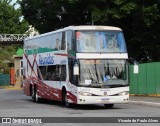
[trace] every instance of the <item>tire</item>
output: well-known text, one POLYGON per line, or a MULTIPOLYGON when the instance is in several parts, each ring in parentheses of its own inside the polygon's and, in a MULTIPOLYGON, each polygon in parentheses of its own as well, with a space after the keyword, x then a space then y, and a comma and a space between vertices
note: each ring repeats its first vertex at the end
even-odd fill
POLYGON ((105 108, 109 108, 109 109, 113 108, 114 104, 104 104, 105 108))
POLYGON ((32 101, 35 102, 34 93, 34 88, 31 88, 31 93, 32 101))
POLYGON ((67 97, 67 93, 65 89, 63 92, 63 96, 62 94, 63 98, 63 100, 62 100, 65 107, 69 108, 71 106, 69 102, 68 101, 67 97))
POLYGON ((37 89, 36 88, 34 89, 33 87, 32 92, 32 100, 37 103, 40 102, 40 98, 39 98, 37 89))

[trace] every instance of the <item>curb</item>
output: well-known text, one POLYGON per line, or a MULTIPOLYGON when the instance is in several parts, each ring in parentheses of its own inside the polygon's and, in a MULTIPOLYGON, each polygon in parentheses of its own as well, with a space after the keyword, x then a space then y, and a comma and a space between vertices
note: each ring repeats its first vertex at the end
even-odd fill
POLYGON ((13 90, 22 90, 24 88, 20 87, 15 87, 11 86, 13 87, 9 86, 4 87, 6 86, 2 87, 0 87, 0 89, 13 90))
POLYGON ((9 90, 22 90, 24 88, 18 87, 11 87, 13 88, 9 87, 7 89, 7 87, 4 89, 9 90))
POLYGON ((149 106, 160 107, 160 103, 155 102, 151 102, 141 101, 131 101, 133 100, 129 101, 129 103, 141 105, 145 105, 149 106))
POLYGON ((160 94, 128 94, 131 96, 136 96, 139 97, 137 96, 149 97, 147 96, 152 97, 160 97, 160 94))
POLYGON ((14 88, 12 89, 5 89, 8 90, 22 90, 22 88, 14 88))

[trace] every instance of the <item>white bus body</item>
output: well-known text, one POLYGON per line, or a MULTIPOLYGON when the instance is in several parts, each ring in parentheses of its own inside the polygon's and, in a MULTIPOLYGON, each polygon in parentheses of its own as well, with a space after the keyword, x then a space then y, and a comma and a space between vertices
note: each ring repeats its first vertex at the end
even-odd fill
POLYGON ((129 99, 128 69, 128 62, 127 64, 128 55, 125 42, 122 31, 121 29, 116 27, 102 26, 71 26, 59 30, 47 33, 30 38, 26 39, 24 43, 23 68, 23 85, 25 94, 32 97, 35 102, 37 102, 42 98, 53 100, 63 101, 67 107, 70 103, 77 104, 104 104, 105 106, 112 107, 116 103, 127 103, 129 99))

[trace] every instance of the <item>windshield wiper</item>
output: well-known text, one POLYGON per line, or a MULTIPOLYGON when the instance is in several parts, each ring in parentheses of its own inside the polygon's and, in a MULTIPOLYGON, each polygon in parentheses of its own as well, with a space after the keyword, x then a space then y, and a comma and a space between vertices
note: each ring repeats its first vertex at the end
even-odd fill
POLYGON ((85 86, 90 87, 90 86, 93 87, 101 87, 102 85, 102 83, 92 83, 88 85, 85 86))
POLYGON ((105 84, 101 86, 103 87, 107 87, 111 88, 120 87, 125 87, 130 85, 126 84, 105 84))

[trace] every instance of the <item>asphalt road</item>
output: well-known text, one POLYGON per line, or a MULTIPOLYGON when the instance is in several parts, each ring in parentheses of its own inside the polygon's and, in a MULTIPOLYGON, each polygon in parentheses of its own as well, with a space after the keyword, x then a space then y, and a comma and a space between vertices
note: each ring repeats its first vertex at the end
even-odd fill
MULTIPOLYGON (((73 126, 77 125, 79 126, 84 125, 89 126, 98 125, 96 126, 102 125, 106 126, 106 119, 109 121, 113 119, 114 120, 120 119, 129 120, 133 118, 134 119, 144 119, 139 117, 143 117, 150 118, 152 119, 152 117, 160 117, 160 108, 146 105, 141 105, 129 103, 127 104, 117 104, 111 109, 107 109, 103 107, 105 106, 95 105, 75 105, 71 107, 73 108, 65 108, 62 104, 61 102, 50 101, 44 100, 40 103, 36 103, 32 102, 31 97, 27 96, 25 96, 21 90, 10 90, 0 89, 0 117, 63 117, 61 118, 52 118, 53 120, 60 121, 62 120, 62 123, 55 123, 49 124, 51 123, 34 124, 11 124, 13 125, 24 125, 28 126, 33 125, 53 125, 60 126, 58 125, 65 126, 73 126), (75 122, 69 123, 63 123, 63 121, 66 121, 66 117, 73 117, 74 120, 78 120, 79 122, 83 122, 85 118, 84 117, 88 117, 88 120, 92 120, 90 122, 93 120, 93 123, 74 123, 75 122), (101 119, 103 123, 95 123, 100 119, 101 119), (112 117, 114 118, 97 118, 99 117, 112 117), (96 118, 89 118, 91 117, 98 117, 96 118), (75 118, 77 117, 81 117, 83 118, 75 118), (127 118, 122 118, 125 117, 127 118)), ((120 125, 125 126, 132 125, 143 126, 149 125, 147 126, 153 125, 153 124, 153 123, 111 123, 108 125, 120 125)), ((155 122, 154 125, 158 126, 160 122, 156 123, 155 122)), ((6 125, 12 125, 10 124, 5 124, 6 125)), ((73 118, 69 118, 69 120, 71 119, 73 118)), ((122 120, 117 120, 120 121, 122 120)), ((0 125, 5 125, 1 124, 0 125)))

